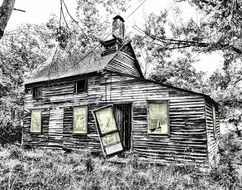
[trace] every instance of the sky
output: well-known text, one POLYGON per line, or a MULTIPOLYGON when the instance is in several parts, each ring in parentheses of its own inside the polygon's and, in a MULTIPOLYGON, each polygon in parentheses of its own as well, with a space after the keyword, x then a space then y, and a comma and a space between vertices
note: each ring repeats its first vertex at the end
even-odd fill
MULTIPOLYGON (((7 26, 7 32, 15 29, 19 25, 23 23, 31 23, 38 24, 47 22, 51 15, 54 14, 59 15, 60 5, 60 0, 16 0, 15 8, 25 10, 26 12, 13 11, 12 15, 7 26)), ((125 21, 126 27, 128 32, 135 32, 135 30, 131 27, 135 25, 141 26, 145 23, 145 18, 152 12, 158 14, 161 10, 168 9, 169 11, 168 19, 173 22, 180 22, 175 19, 172 12, 175 4, 173 0, 146 0, 144 4, 137 9, 134 13, 133 12, 144 0, 132 0, 132 4, 126 13, 122 14, 123 18, 130 17, 125 21), (132 14, 131 16, 128 15, 132 14)), ((206 72, 209 75, 217 68, 221 66, 223 62, 222 56, 218 53, 211 54, 203 54, 198 58, 201 60, 193 64, 197 70, 206 72)), ((179 4, 179 8, 182 10, 181 19, 185 21, 192 17, 199 22, 199 15, 196 10, 187 3, 182 3, 184 4, 179 4)), ((76 0, 64 0, 71 14, 75 17, 76 0)), ((0 0, 0 4, 3 2, 0 0)), ((110 20, 111 23, 111 17, 110 20)))

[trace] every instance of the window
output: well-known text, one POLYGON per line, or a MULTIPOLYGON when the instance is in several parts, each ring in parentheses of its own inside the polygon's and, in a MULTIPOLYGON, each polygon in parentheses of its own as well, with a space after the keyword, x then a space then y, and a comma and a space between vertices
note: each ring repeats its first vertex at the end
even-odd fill
POLYGON ((101 134, 105 134, 110 132, 112 131, 116 131, 117 129, 117 128, 113 112, 113 108, 111 106, 109 107, 108 107, 104 109, 102 109, 96 112, 98 122, 100 126, 100 128, 101 134))
POLYGON ((169 134, 169 127, 168 108, 168 101, 163 101, 161 102, 152 102, 148 103, 148 133, 153 134, 169 134))
POLYGON ((87 132, 87 122, 88 110, 87 106, 82 106, 84 107, 74 107, 73 110, 73 133, 76 134, 86 134, 87 132))
POLYGON ((74 83, 74 93, 78 94, 79 93, 88 91, 87 90, 87 79, 82 79, 84 80, 79 80, 74 83))
POLYGON ((41 99, 42 95, 42 87, 34 87, 33 90, 33 98, 36 99, 41 99))
POLYGON ((104 146, 108 146, 113 144, 117 144, 120 143, 121 140, 120 139, 119 133, 117 132, 110 134, 102 137, 102 141, 104 146))
POLYGON ((32 110, 31 115, 31 125, 30 132, 33 133, 41 133, 41 110, 32 110))
POLYGON ((213 124, 213 128, 214 138, 216 138, 216 110, 214 105, 212 105, 212 110, 213 124))

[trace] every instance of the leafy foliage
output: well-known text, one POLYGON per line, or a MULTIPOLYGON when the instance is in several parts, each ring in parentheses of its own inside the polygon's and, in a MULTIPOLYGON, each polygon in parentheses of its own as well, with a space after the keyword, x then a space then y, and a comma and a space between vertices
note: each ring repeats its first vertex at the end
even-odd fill
POLYGON ((8 35, 6 34, 2 39, 4 45, 0 49, 0 55, 1 59, 0 64, 0 68, 2 72, 2 80, 0 86, 1 91, 0 94, 0 126, 2 133, 0 142, 15 141, 16 139, 20 140, 21 135, 21 129, 23 114, 24 92, 24 88, 23 84, 24 78, 29 76, 33 70, 38 70, 42 65, 49 53, 48 46, 51 44, 48 31, 45 26, 31 25, 23 25, 15 31, 17 34, 8 35), (15 136, 17 138, 12 138, 15 136))
POLYGON ((27 24, 21 26, 15 30, 5 34, 1 40, 0 53, 0 128, 2 132, 0 138, 0 142, 5 143, 8 141, 15 141, 16 139, 20 139, 21 136, 15 134, 21 134, 21 127, 24 110, 23 106, 24 100, 24 79, 37 72, 48 64, 52 64, 58 61, 66 61, 73 64, 77 63, 87 51, 96 46, 101 38, 101 34, 105 33, 107 26, 107 20, 113 12, 112 6, 117 7, 117 10, 126 10, 128 0, 123 0, 118 2, 110 0, 106 1, 83 1, 79 0, 77 10, 78 22, 74 19, 69 23, 62 21, 53 15, 48 22, 49 23, 39 25, 27 24), (99 7, 103 7, 104 11, 107 11, 108 18, 102 19, 99 11, 99 7))
MULTIPOLYGON (((159 36, 160 39, 167 39, 166 29, 167 21, 166 15, 163 11, 158 15, 151 14, 148 18, 146 24, 146 35, 136 35, 134 38, 134 46, 138 56, 141 60, 144 59, 145 65, 143 63, 143 69, 148 77, 160 82, 172 84, 173 85, 179 87, 197 91, 203 91, 203 77, 204 73, 196 71, 192 64, 197 61, 194 54, 187 50, 181 50, 173 52, 171 51, 166 51, 167 49, 166 44, 161 45, 157 39, 151 37, 149 34, 152 33, 153 36, 159 36)), ((174 33, 174 38, 176 35, 174 33)))
MULTIPOLYGON (((242 121, 239 115, 242 109, 241 105, 242 83, 242 61, 241 57, 242 41, 242 32, 241 1, 233 0, 234 1, 220 0, 204 0, 200 1, 194 0, 184 1, 186 0, 180 0, 172 11, 176 13, 173 16, 180 20, 180 24, 169 22, 167 20, 168 11, 164 11, 157 15, 151 14, 148 18, 144 29, 136 27, 136 29, 143 34, 135 36, 136 50, 139 54, 139 58, 147 63, 143 65, 143 70, 148 71, 146 75, 161 82, 170 83, 175 86, 181 87, 208 94, 221 105, 221 118, 228 122, 234 122, 235 126, 240 126, 242 121), (222 54, 224 61, 223 68, 217 69, 208 79, 203 72, 197 72, 193 65, 197 60, 197 56, 201 53, 207 54, 218 51, 222 54), (189 2, 191 6, 197 9, 198 15, 200 18, 199 22, 192 18, 185 23, 179 18, 181 11, 179 8, 179 3, 184 3, 189 2)), ((237 127, 238 134, 241 134, 241 127, 237 127)))
POLYGON ((210 175, 214 180, 219 182, 219 184, 220 184, 228 189, 236 189, 237 186, 241 183, 240 181, 242 178, 242 174, 239 174, 238 171, 239 167, 241 167, 242 157, 242 139, 240 138, 235 134, 231 132, 222 137, 219 148, 220 160, 217 166, 213 166, 211 172, 210 170, 210 175))

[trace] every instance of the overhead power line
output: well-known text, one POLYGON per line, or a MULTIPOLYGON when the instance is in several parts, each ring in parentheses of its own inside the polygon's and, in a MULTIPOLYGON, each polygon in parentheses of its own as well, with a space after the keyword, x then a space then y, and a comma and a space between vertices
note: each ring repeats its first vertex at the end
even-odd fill
MULTIPOLYGON (((148 0, 144 0, 141 4, 136 7, 125 19, 126 20, 129 18, 147 1, 148 0)), ((80 61, 77 62, 79 62, 83 61, 86 57, 90 55, 90 53, 91 53, 99 46, 97 45, 95 46, 86 54, 82 57, 80 61)), ((105 40, 111 36, 112 34, 112 32, 108 34, 103 40, 105 40)), ((75 67, 76 64, 74 64, 71 68, 67 69, 69 70, 75 67)), ((62 0, 63 2, 65 1, 63 0, 62 0)), ((76 22, 77 24, 77 21, 76 22)))
POLYGON ((127 16, 125 20, 127 19, 135 13, 147 0, 145 0, 137 7, 127 16))

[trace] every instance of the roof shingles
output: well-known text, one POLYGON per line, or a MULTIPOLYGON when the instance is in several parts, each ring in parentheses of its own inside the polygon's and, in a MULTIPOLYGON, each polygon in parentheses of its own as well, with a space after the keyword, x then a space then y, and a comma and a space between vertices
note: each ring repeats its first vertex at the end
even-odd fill
POLYGON ((25 84, 35 83, 38 82, 51 80, 68 77, 72 76, 85 74, 103 70, 109 62, 113 59, 116 54, 117 53, 113 53, 105 56, 101 56, 101 50, 96 50, 91 52, 80 58, 80 61, 76 63, 73 63, 73 61, 69 59, 65 59, 60 61, 58 60, 51 62, 48 64, 41 70, 32 75, 31 77, 25 80, 25 84))

